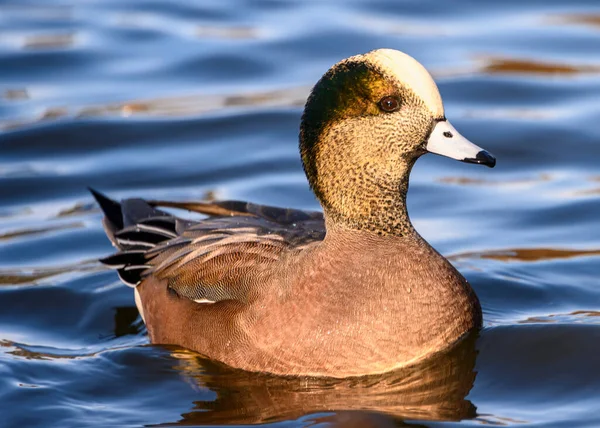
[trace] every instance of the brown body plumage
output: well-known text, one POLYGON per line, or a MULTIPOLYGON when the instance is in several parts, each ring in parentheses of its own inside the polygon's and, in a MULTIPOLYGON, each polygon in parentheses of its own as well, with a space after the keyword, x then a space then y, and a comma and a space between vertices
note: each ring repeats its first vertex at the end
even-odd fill
MULTIPOLYGON (((118 204, 94 192, 104 211, 107 234, 121 251, 103 261, 118 268, 124 281, 136 287, 136 299, 153 343, 178 344, 235 367, 278 374, 344 377, 385 372, 418 361, 451 345, 468 332, 481 326, 481 310, 477 297, 465 279, 412 228, 406 209, 406 195, 410 171, 417 158, 428 150, 440 153, 439 127, 447 127, 440 99, 432 79, 415 60, 396 51, 379 50, 338 63, 318 82, 308 100, 301 125, 300 150, 308 180, 324 209, 324 214, 260 206, 239 202, 191 203, 128 201, 118 204), (181 220, 154 207, 163 206, 184 208, 211 216, 199 222, 181 220)), ((476 150, 461 160, 492 165, 493 157, 455 135, 464 152, 476 150)))

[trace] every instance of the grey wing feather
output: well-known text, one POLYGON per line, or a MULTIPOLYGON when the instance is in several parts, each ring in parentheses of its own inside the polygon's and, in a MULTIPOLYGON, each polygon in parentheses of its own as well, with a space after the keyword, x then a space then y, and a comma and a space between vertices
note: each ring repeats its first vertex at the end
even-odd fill
POLYGON ((120 206, 123 219, 120 224, 113 211, 110 219, 108 212, 104 222, 110 227, 111 239, 121 251, 101 261, 118 269, 122 280, 129 285, 135 286, 150 275, 167 281, 169 288, 181 297, 203 302, 213 302, 230 299, 246 300, 251 279, 272 263, 277 261, 285 251, 300 251, 310 243, 322 240, 325 234, 324 220, 321 213, 259 205, 237 201, 224 201, 211 203, 193 202, 145 201, 136 199, 123 201, 120 206), (155 207, 166 207, 183 209, 204 214, 210 217, 200 221, 191 221, 176 217, 155 207))

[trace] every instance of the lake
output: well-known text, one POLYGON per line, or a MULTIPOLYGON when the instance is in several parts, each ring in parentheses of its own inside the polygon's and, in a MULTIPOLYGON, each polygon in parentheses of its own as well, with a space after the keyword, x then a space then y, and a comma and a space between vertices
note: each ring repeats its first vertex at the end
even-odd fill
POLYGON ((2 427, 210 426, 263 424, 275 427, 457 427, 491 425, 551 427, 600 427, 600 102, 600 5, 596 0, 414 1, 155 0, 5 1, 0 2, 0 403, 2 427), (306 182, 298 154, 298 125, 304 102, 312 85, 333 64, 345 57, 383 47, 402 50, 423 62, 438 82, 449 120, 465 137, 496 155, 499 164, 492 170, 428 154, 418 161, 411 177, 409 212, 417 230, 464 274, 480 297, 484 313, 484 329, 441 356, 414 367, 380 377, 342 380, 288 379, 233 370, 178 347, 150 345, 130 289, 96 260, 113 251, 101 227, 101 214, 85 187, 90 185, 116 198, 135 197, 178 200, 235 199, 306 209, 320 209, 306 182))

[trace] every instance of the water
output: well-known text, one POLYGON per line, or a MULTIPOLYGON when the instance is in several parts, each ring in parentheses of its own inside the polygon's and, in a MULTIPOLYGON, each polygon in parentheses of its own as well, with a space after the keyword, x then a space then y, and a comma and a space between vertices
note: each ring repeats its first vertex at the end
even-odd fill
POLYGON ((110 0, 28 2, 15 0, 0 2, 0 379, 1 426, 96 426, 270 424, 276 426, 428 426, 529 425, 549 427, 600 427, 600 170, 600 103, 600 8, 595 1, 317 1, 134 1, 110 0), (461 133, 498 156, 494 171, 429 155, 418 161, 412 176, 408 207, 417 229, 467 277, 483 301, 485 327, 478 337, 424 366, 376 380, 325 381, 280 379, 235 371, 204 360, 181 348, 150 346, 130 291, 95 260, 112 250, 100 226, 100 214, 84 187, 91 185, 114 196, 185 200, 215 197, 310 209, 318 207, 306 183, 297 154, 297 133, 301 107, 311 85, 332 64, 345 57, 380 47, 400 48, 425 63, 438 81, 449 118, 461 133))

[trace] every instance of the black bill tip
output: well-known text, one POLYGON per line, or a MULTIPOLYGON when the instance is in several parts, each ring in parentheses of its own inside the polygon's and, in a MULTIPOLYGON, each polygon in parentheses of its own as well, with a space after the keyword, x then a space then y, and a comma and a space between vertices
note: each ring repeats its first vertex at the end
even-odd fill
POLYGON ((479 164, 489 166, 487 167, 493 168, 496 164, 496 158, 485 150, 480 150, 477 154, 475 158, 464 158, 463 162, 479 164))

